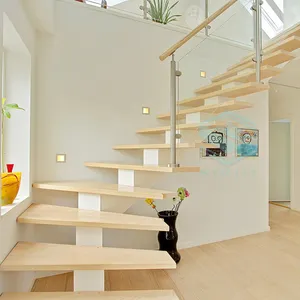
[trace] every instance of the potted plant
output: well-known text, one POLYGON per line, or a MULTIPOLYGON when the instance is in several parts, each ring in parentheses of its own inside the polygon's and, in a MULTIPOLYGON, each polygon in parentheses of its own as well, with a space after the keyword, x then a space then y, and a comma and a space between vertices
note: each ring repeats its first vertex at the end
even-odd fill
POLYGON ((4 164, 4 127, 5 119, 11 119, 11 110, 25 110, 17 105, 19 104, 7 104, 5 98, 2 98, 2 105, 1 136, 1 152, 2 172, 1 176, 2 186, 2 193, 1 202, 2 206, 12 204, 16 197, 19 191, 21 179, 21 172, 13 172, 14 164, 7 164, 7 172, 5 172, 4 164))
POLYGON ((158 234, 159 250, 167 251, 177 264, 182 259, 177 249, 178 233, 176 227, 176 222, 178 214, 179 209, 182 203, 186 198, 190 196, 190 195, 187 189, 183 187, 179 187, 177 191, 177 197, 173 197, 173 206, 171 210, 162 211, 158 212, 154 199, 148 198, 144 201, 149 205, 157 212, 159 218, 164 219, 165 223, 169 225, 169 231, 167 232, 160 231, 158 234))
POLYGON ((148 13, 154 22, 157 22, 163 24, 167 24, 169 23, 177 20, 176 18, 182 16, 180 15, 172 15, 171 13, 173 8, 177 5, 179 1, 175 2, 174 4, 170 6, 169 0, 147 0, 150 6, 148 13))

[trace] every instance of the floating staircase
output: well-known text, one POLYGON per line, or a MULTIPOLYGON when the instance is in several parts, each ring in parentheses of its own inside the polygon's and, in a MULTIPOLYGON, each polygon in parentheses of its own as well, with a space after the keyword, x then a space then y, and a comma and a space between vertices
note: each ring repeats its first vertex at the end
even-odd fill
MULTIPOLYGON (((32 225, 67 226, 76 227, 76 245, 18 242, 0 265, 0 271, 4 272, 19 271, 74 271, 74 293, 4 293, 0 298, 6 300, 52 300, 56 299, 69 300, 73 299, 134 300, 179 300, 173 291, 144 291, 104 292, 104 270, 159 269, 175 269, 176 265, 168 253, 163 251, 111 248, 103 247, 103 229, 141 230, 156 231, 169 231, 168 226, 160 219, 102 211, 103 196, 110 196, 109 201, 118 200, 118 206, 122 206, 124 202, 128 203, 124 207, 128 208, 138 199, 150 198, 164 200, 176 195, 175 191, 167 191, 135 186, 135 171, 172 173, 191 172, 200 172, 200 166, 183 166, 175 168, 160 163, 159 151, 170 149, 169 137, 170 133, 170 124, 155 128, 138 129, 137 134, 149 135, 158 134, 165 134, 166 143, 121 145, 115 146, 113 150, 143 150, 143 165, 134 165, 121 163, 95 162, 86 162, 85 166, 93 168, 118 170, 118 184, 112 184, 90 181, 77 181, 36 183, 32 186, 37 190, 66 192, 77 193, 78 208, 73 208, 40 204, 33 204, 16 220, 22 226, 32 225)), ((269 90, 268 84, 256 83, 255 76, 254 63, 249 55, 237 64, 229 68, 227 72, 213 78, 212 83, 195 91, 195 97, 178 102, 182 106, 192 106, 192 108, 179 109, 177 113, 177 119, 186 121, 177 125, 178 132, 182 132, 231 126, 235 126, 234 122, 206 122, 205 114, 215 115, 239 110, 250 109, 255 105, 242 100, 244 96, 269 90)), ((266 79, 278 75, 282 71, 278 66, 293 59, 297 56, 292 52, 300 48, 300 24, 264 48, 266 54, 263 59, 262 78, 266 79)), ((178 142, 177 148, 182 149, 219 148, 219 145, 195 140, 187 142, 178 142)), ((170 113, 157 116, 159 120, 167 122, 170 118, 170 113)))

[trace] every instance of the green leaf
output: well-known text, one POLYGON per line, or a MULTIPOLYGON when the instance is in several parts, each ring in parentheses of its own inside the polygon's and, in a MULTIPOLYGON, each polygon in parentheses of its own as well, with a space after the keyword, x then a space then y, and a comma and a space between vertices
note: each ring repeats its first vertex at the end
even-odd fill
POLYGON ((6 101, 6 98, 2 98, 2 105, 3 107, 6 101))
POLYGON ((19 104, 14 104, 16 103, 12 104, 7 104, 6 106, 7 108, 12 109, 25 110, 17 105, 19 104))
POLYGON ((4 111, 6 117, 9 119, 11 118, 11 116, 10 112, 6 111, 4 111))

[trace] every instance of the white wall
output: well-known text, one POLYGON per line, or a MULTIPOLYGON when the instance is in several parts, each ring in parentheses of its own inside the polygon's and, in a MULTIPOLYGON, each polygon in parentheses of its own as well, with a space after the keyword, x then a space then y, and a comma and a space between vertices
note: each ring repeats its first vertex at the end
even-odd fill
MULTIPOLYGON (((118 144, 163 141, 163 136, 144 138, 136 135, 135 131, 141 128, 159 125, 155 115, 168 111, 169 103, 169 62, 159 62, 158 56, 176 41, 183 37, 183 33, 150 22, 140 21, 114 15, 99 9, 85 8, 83 4, 64 1, 56 1, 56 34, 52 36, 39 35, 37 72, 38 84, 37 96, 36 177, 37 181, 78 179, 95 179, 106 182, 117 182, 116 171, 90 170, 83 166, 85 161, 112 161, 142 163, 142 153, 136 152, 123 153, 112 150, 112 146, 118 144), (55 153, 67 153, 67 164, 55 164, 55 153), (151 106, 151 116, 142 116, 141 106, 151 106)), ((266 92, 247 98, 255 104, 254 109, 228 114, 227 118, 238 120, 241 125, 260 129, 261 141, 260 157, 251 159, 236 159, 234 155, 234 130, 231 134, 231 157, 225 160, 211 159, 199 159, 199 150, 188 150, 181 153, 181 163, 201 165, 202 171, 198 174, 157 174, 139 173, 139 181, 143 181, 143 186, 174 190, 183 185, 189 189, 192 195, 182 208, 178 222, 178 227, 180 238, 180 247, 188 247, 268 230, 268 96, 266 92)), ((203 68, 208 71, 209 77, 222 72, 227 66, 238 61, 247 51, 215 41, 206 40, 199 49, 180 62, 180 68, 183 72, 181 87, 181 96, 192 96, 195 88, 208 82, 209 78, 201 79, 199 73, 203 68)), ((156 248, 156 233, 105 231, 105 245, 142 248, 156 248)), ((34 191, 35 201, 63 205, 76 206, 76 194, 44 191, 34 191)), ((75 243, 74 229, 59 229, 46 227, 35 236, 41 240, 75 243)), ((141 199, 127 212, 135 214, 155 216, 152 210, 141 199)), ((176 57, 180 57, 200 42, 195 39, 176 57)), ((159 208, 170 207, 171 203, 166 201, 158 201, 159 208)))
POLYGON ((284 28, 286 29, 300 22, 300 4, 298 0, 284 0, 284 28))
POLYGON ((300 60, 294 60, 287 65, 283 74, 272 80, 280 85, 276 84, 272 85, 270 92, 270 120, 273 121, 283 119, 288 119, 291 123, 291 168, 291 206, 293 209, 300 210, 300 189, 297 183, 300 179, 299 167, 300 163, 297 153, 300 148, 300 141, 298 133, 300 129, 299 114, 300 108, 299 104, 300 93, 299 76, 298 76, 300 64, 300 60))
MULTIPOLYGON (((252 17, 239 1, 230 8, 210 24, 211 28, 209 33, 215 36, 233 41, 252 47, 253 28, 252 21, 253 23, 252 17)), ((193 29, 201 23, 205 18, 205 1, 193 0, 181 0, 172 11, 172 13, 181 15, 176 21, 171 23, 172 24, 186 28, 190 30, 193 29)), ((112 7, 121 11, 128 12, 141 16, 143 13, 139 8, 142 4, 142 0, 128 0, 112 7)), ((209 1, 209 15, 211 15, 229 1, 226 0, 219 0, 215 1, 209 1)), ((175 0, 171 0, 171 4, 176 2, 175 0)))
MULTIPOLYGON (((3 39, 3 35, 4 13, 5 13, 14 26, 26 47, 32 58, 34 58, 35 40, 35 34, 34 30, 30 24, 19 0, 6 0, 0 2, 0 54, 3 50, 3 44, 7 42, 7 41, 3 39)), ((15 244, 26 234, 26 235, 31 233, 26 229, 23 233, 24 228, 16 223, 17 216, 30 204, 31 200, 30 198, 20 204, 14 209, 10 211, 1 217, 0 226, 0 260, 2 261, 7 255, 15 244)), ((31 288, 34 278, 33 273, 20 273, 15 272, 11 273, 2 273, 0 279, 0 292, 11 291, 27 291, 31 288)), ((0 56, 0 66, 2 66, 2 56, 0 56)), ((14 46, 14 43, 10 45, 14 46)))
POLYGON ((270 200, 275 201, 290 201, 290 153, 291 149, 290 144, 291 143, 290 136, 290 122, 271 122, 270 125, 270 184, 269 186, 270 200))
POLYGON ((24 197, 29 196, 31 192, 30 163, 30 117, 31 79, 31 58, 28 53, 20 52, 6 51, 5 54, 5 76, 6 80, 5 95, 7 99, 7 103, 16 103, 26 111, 16 110, 11 112, 12 118, 5 120, 4 133, 4 152, 4 164, 13 163, 15 172, 22 172, 21 186, 18 195, 24 197))

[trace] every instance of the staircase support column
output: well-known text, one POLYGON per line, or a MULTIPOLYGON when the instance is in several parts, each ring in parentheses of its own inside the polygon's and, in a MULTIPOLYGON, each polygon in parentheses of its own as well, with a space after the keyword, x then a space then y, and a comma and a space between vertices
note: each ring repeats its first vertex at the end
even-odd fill
POLYGON ((263 3, 262 0, 253 0, 253 6, 252 6, 254 22, 254 37, 255 55, 254 62, 256 62, 256 81, 260 83, 261 81, 261 72, 262 52, 262 7, 261 7, 263 3))
POLYGON ((177 89, 176 80, 181 74, 181 72, 176 70, 176 65, 175 56, 173 52, 172 57, 171 63, 170 84, 170 130, 170 158, 171 160, 169 164, 170 167, 179 167, 179 164, 177 163, 176 142, 177 136, 176 132, 177 116, 177 102, 176 104, 177 96, 177 89))
MULTIPOLYGON (((104 270, 81 270, 79 271, 74 271, 74 291, 78 292, 87 291, 104 291, 104 270)), ((98 246, 102 247, 103 239, 103 232, 102 228, 76 227, 76 245, 81 246, 98 246)), ((101 196, 99 195, 79 193, 78 196, 78 208, 82 209, 89 210, 101 211, 101 196)))

